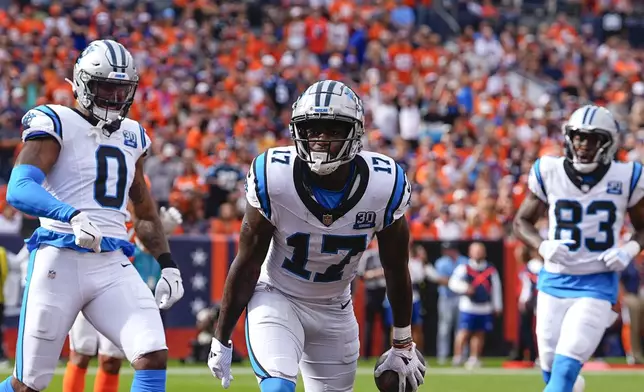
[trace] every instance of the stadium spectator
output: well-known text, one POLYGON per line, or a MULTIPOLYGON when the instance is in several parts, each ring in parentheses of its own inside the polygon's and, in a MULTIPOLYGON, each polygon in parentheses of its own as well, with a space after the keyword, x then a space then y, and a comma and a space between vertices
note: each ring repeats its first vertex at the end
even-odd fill
POLYGON ((458 321, 458 311, 459 296, 448 287, 449 280, 457 266, 467 264, 468 258, 462 255, 455 244, 450 242, 443 242, 442 249, 443 256, 434 262, 435 275, 431 273, 426 274, 439 285, 438 290, 438 323, 437 346, 437 355, 439 364, 443 364, 447 361, 458 321))
POLYGON ((161 206, 174 206, 184 211, 184 223, 178 233, 193 234, 220 232, 219 220, 240 219, 244 204, 242 181, 224 181, 218 169, 247 173, 252 157, 270 147, 289 144, 290 105, 305 86, 325 77, 342 80, 356 90, 364 101, 367 120, 364 148, 392 155, 407 172, 413 191, 409 217, 413 238, 463 240, 511 238, 509 223, 525 195, 526 174, 537 156, 561 153, 561 120, 589 100, 608 107, 616 114, 624 139, 618 159, 639 160, 644 159, 644 86, 641 82, 644 62, 644 2, 623 0, 543 1, 354 1, 341 0, 221 2, 198 0, 164 1, 23 1, 13 1, 0 11, 0 184, 8 181, 14 158, 19 151, 20 119, 26 109, 42 103, 73 104, 71 89, 66 80, 81 49, 96 38, 114 38, 131 49, 142 78, 130 114, 146 128, 154 141, 145 168, 152 181, 152 194, 161 206))
POLYGON ((502 293, 500 277, 495 267, 487 262, 485 245, 479 242, 473 242, 469 248, 469 259, 467 264, 457 266, 449 280, 448 287, 460 296, 459 301, 459 328, 455 339, 453 365, 461 365, 464 359, 463 354, 464 347, 468 342, 470 346, 469 358, 465 362, 465 367, 470 369, 482 366, 480 360, 485 340, 485 335, 493 330, 494 316, 500 316, 502 309, 502 293))
POLYGON ((386 351, 390 345, 391 337, 391 325, 387 316, 386 297, 386 286, 384 276, 384 271, 381 264, 377 247, 372 247, 363 253, 358 268, 358 274, 364 281, 366 293, 365 316, 365 331, 363 337, 365 349, 362 355, 367 358, 373 354, 373 346, 374 328, 376 316, 380 316, 382 329, 383 343, 382 352, 386 351))
POLYGON ((627 357, 627 361, 630 363, 644 364, 644 357, 641 344, 644 327, 644 282, 642 278, 643 269, 641 259, 635 259, 621 274, 620 284, 622 295, 622 319, 623 327, 622 334, 624 347, 627 357))

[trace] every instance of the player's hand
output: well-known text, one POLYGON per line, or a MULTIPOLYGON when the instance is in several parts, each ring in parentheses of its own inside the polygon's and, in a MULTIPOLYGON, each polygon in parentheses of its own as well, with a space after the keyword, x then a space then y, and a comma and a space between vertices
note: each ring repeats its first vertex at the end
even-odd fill
POLYGON ((176 208, 172 207, 166 209, 166 207, 161 207, 160 210, 159 215, 165 234, 169 235, 174 232, 177 226, 182 225, 182 215, 176 208))
POLYGON ((96 225, 92 222, 87 214, 83 212, 81 212, 73 217, 70 221, 75 237, 75 244, 80 247, 92 250, 96 253, 101 253, 101 248, 102 234, 96 225))
POLYGON ((423 373, 426 369, 425 365, 421 363, 416 354, 416 344, 412 342, 410 346, 403 348, 398 348, 392 347, 386 352, 387 356, 383 363, 376 369, 374 373, 375 377, 379 377, 384 371, 391 370, 397 373, 399 377, 399 392, 405 392, 407 383, 411 386, 413 391, 417 391, 418 386, 424 383, 423 373))
POLYGON ((604 262, 609 270, 619 272, 624 270, 629 265, 633 258, 628 252, 623 249, 618 247, 619 248, 612 248, 605 251, 599 256, 599 260, 604 262))
POLYGON ((547 240, 543 241, 539 247, 538 252, 542 256, 544 260, 560 264, 565 264, 569 262, 571 258, 569 246, 577 243, 571 239, 566 239, 564 240, 547 240))
POLYGON ((155 288, 155 299, 160 309, 168 309, 183 297, 184 293, 184 289, 180 272, 178 268, 165 268, 161 270, 161 276, 155 288))
POLYGON ((214 377, 221 379, 222 386, 225 390, 229 387, 230 383, 233 379, 231 372, 232 350, 233 345, 231 340, 228 342, 231 347, 227 347, 221 344, 217 339, 213 338, 212 340, 211 347, 207 363, 214 377))

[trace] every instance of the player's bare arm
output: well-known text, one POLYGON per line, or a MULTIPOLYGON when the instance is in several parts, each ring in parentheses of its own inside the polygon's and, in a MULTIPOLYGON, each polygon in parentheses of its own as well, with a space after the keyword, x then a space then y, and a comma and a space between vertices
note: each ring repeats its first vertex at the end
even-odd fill
POLYGON ((379 253, 385 276, 388 297, 393 315, 393 341, 392 348, 379 359, 374 373, 377 385, 383 382, 380 378, 388 369, 398 374, 398 391, 406 391, 408 386, 412 391, 416 391, 419 385, 423 384, 426 367, 421 355, 412 339, 411 328, 412 302, 412 284, 408 267, 410 234, 406 217, 403 215, 386 228, 377 233, 379 253))
POLYGON ((635 232, 630 240, 635 241, 640 245, 640 248, 644 248, 644 198, 628 210, 629 218, 635 230, 635 232))
POLYGON ((388 297, 391 305, 393 315, 394 327, 401 328, 409 326, 411 322, 412 308, 412 285, 408 267, 409 252, 408 247, 404 244, 409 244, 410 237, 407 219, 403 216, 386 228, 377 233, 379 253, 385 276, 388 297))
POLYGON ((543 240, 535 226, 536 222, 547 213, 548 205, 541 200, 532 192, 528 192, 528 194, 521 205, 513 222, 513 231, 516 236, 526 244, 535 249, 539 249, 540 246, 543 240))
POLYGON ((274 227, 260 212, 257 208, 247 204, 241 228, 239 242, 239 250, 231 265, 225 284, 220 313, 214 338, 226 346, 238 320, 251 298, 260 275, 262 265, 264 261, 273 235, 274 227))
POLYGON ((129 196, 134 213, 132 217, 136 235, 145 248, 158 262, 161 268, 161 275, 154 292, 157 303, 161 309, 167 309, 183 297, 184 293, 181 275, 177 265, 173 260, 162 222, 159 216, 157 206, 150 192, 146 183, 143 168, 144 156, 137 161, 133 182, 129 191, 129 196))
POLYGON ((31 165, 36 167, 43 171, 43 173, 48 174, 51 170, 57 161, 60 153, 61 148, 59 142, 54 138, 50 136, 42 136, 38 138, 27 140, 17 158, 15 165, 31 165))
POLYGON ((129 196, 132 204, 134 228, 137 236, 148 252, 154 257, 161 262, 160 257, 165 254, 170 254, 169 245, 158 213, 158 209, 156 203, 151 195, 145 180, 143 168, 144 156, 137 160, 135 176, 129 192, 129 196))

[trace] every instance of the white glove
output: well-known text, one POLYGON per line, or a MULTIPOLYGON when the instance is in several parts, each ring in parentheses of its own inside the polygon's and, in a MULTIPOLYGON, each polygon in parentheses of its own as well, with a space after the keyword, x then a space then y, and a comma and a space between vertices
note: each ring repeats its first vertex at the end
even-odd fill
POLYGON ((183 297, 184 293, 184 289, 180 272, 178 268, 165 268, 161 270, 161 276, 155 288, 155 299, 160 309, 168 309, 183 297))
POLYGON ((233 379, 231 372, 232 350, 233 345, 232 340, 228 342, 231 347, 227 347, 221 344, 217 339, 213 338, 211 344, 211 351, 210 351, 207 363, 214 377, 221 379, 222 386, 225 390, 229 387, 230 383, 233 379))
POLYGON ((172 207, 166 209, 165 207, 161 207, 160 210, 159 215, 165 234, 169 235, 174 232, 174 231, 178 225, 182 224, 182 215, 176 208, 172 207))
POLYGON ((556 263, 566 265, 572 258, 569 247, 570 245, 574 245, 576 242, 570 239, 566 239, 564 240, 547 240, 543 241, 539 247, 538 252, 543 258, 545 260, 556 263))
POLYGON ((96 253, 100 253, 102 249, 100 245, 103 237, 101 232, 96 225, 92 222, 87 214, 83 212, 81 212, 73 217, 70 221, 75 237, 75 244, 80 247, 93 250, 96 253))
POLYGON ((635 241, 631 241, 622 246, 609 249, 603 252, 598 259, 604 262, 609 270, 619 272, 625 269, 640 251, 640 245, 635 241))
POLYGON ((416 344, 412 343, 409 347, 401 349, 392 347, 386 352, 387 356, 385 360, 374 372, 375 377, 379 377, 384 372, 388 370, 395 371, 399 376, 399 392, 405 392, 407 383, 411 386, 413 391, 417 390, 418 386, 424 383, 424 378, 422 372, 426 371, 426 366, 421 363, 416 354, 416 344))

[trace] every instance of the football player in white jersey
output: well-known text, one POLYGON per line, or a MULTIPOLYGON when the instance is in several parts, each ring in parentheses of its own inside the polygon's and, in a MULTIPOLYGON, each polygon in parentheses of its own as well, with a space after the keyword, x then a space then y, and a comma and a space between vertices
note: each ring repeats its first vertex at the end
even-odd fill
POLYGON ((241 229, 239 250, 226 279, 220 314, 208 362, 209 368, 226 389, 230 385, 232 347, 229 338, 238 319, 246 308, 246 339, 251 362, 262 392, 293 392, 300 368, 306 392, 353 391, 359 351, 358 327, 351 303, 350 283, 355 276, 359 260, 373 236, 377 236, 394 319, 393 345, 375 375, 391 369, 399 374, 399 389, 403 392, 408 384, 414 390, 422 383, 425 367, 416 356, 411 333, 412 289, 408 267, 409 232, 405 214, 410 198, 410 186, 403 170, 392 158, 376 153, 361 151, 361 138, 364 133, 364 114, 361 100, 349 87, 339 81, 326 80, 313 83, 294 103, 290 127, 295 146, 270 149, 256 158, 247 177, 247 207, 241 229))
POLYGON ((23 149, 18 157, 8 186, 7 202, 27 214, 40 217, 41 225, 27 242, 31 255, 20 318, 14 375, 0 384, 0 391, 39 391, 45 389, 51 381, 65 338, 80 311, 96 329, 121 348, 136 371, 131 391, 165 391, 167 350, 159 308, 167 309, 183 296, 181 275, 171 255, 155 204, 146 186, 142 165, 150 141, 141 125, 125 117, 133 101, 139 77, 131 55, 119 42, 100 40, 91 43, 80 55, 74 67, 72 86, 77 103, 75 108, 53 105, 43 105, 29 111, 23 118, 23 149), (141 241, 159 262, 162 268, 162 277, 156 289, 156 300, 128 259, 135 248, 128 240, 125 222, 129 215, 126 208, 128 195, 136 214, 135 229, 141 241))
POLYGON ((537 318, 536 330, 540 360, 547 392, 583 391, 583 380, 579 375, 582 365, 594 352, 607 328, 615 321, 617 316, 611 306, 617 302, 618 286, 618 272, 624 269, 640 251, 644 240, 644 179, 640 162, 615 162, 619 136, 617 123, 610 112, 602 107, 588 105, 576 110, 563 128, 565 140, 565 157, 543 157, 535 162, 529 175, 529 194, 517 213, 514 223, 514 233, 528 245, 538 249, 544 260, 544 266, 538 277, 537 318), (627 210, 636 231, 631 241, 621 245, 617 243, 627 210), (533 224, 547 212, 549 220, 548 238, 543 240, 533 224))
MULTIPOLYGON (((94 382, 94 392, 114 392, 118 390, 120 368, 125 355, 118 346, 96 330, 81 311, 69 332, 69 343, 70 349, 68 361, 63 379, 63 392, 85 392, 85 377, 91 360, 96 354, 98 357, 98 368, 94 382)), ((161 207, 159 215, 165 234, 170 235, 182 222, 181 213, 173 207, 167 208, 161 207)), ((136 244, 141 252, 146 250, 136 236, 132 220, 136 216, 131 200, 127 207, 131 218, 127 223, 129 241, 136 244)), ((148 188, 150 183, 146 181, 148 188)), ((151 290, 155 286, 149 286, 151 290)), ((134 258, 130 259, 134 263, 134 258)))

